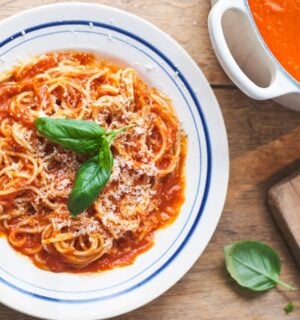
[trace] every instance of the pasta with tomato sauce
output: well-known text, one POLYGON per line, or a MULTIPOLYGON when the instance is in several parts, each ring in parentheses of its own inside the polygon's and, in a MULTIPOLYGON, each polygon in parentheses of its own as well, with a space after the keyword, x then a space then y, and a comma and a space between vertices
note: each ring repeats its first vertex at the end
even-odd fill
POLYGON ((74 51, 48 53, 33 58, 0 75, 0 230, 13 248, 31 258, 35 265, 45 270, 75 272, 100 271, 131 264, 139 254, 146 251, 153 245, 154 231, 173 222, 177 216, 184 201, 184 165, 187 142, 169 98, 140 79, 134 69, 114 65, 91 53, 74 51), (132 127, 117 136, 111 146, 114 160, 112 173, 107 184, 90 207, 76 217, 71 217, 67 204, 78 169, 87 158, 86 154, 78 154, 48 140, 37 132, 34 123, 35 119, 46 116, 54 118, 91 120, 107 130, 114 130, 127 125, 132 127))

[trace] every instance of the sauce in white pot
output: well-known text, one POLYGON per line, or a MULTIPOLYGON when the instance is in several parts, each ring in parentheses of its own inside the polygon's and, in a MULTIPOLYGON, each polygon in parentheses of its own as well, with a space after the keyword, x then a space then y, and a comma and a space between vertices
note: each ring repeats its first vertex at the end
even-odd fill
POLYGON ((300 81, 300 0, 248 0, 249 5, 254 19, 259 30, 264 40, 275 57, 284 68, 298 81, 300 81))

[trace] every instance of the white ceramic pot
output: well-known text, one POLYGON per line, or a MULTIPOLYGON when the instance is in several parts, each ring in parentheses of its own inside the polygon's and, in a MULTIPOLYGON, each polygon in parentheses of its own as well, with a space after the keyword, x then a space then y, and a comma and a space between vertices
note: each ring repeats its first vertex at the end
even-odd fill
POLYGON ((212 44, 218 59, 227 74, 236 85, 246 94, 253 99, 262 100, 272 99, 285 106, 295 110, 300 111, 300 83, 293 78, 279 63, 272 54, 260 34, 253 19, 247 0, 212 0, 213 6, 209 15, 208 22, 209 31, 212 44))

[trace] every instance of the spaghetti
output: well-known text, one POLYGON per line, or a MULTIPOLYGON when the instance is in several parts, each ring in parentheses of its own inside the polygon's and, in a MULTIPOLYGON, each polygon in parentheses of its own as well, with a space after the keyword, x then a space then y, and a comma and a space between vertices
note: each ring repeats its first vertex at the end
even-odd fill
POLYGON ((169 99, 156 90, 146 85, 131 68, 120 68, 101 59, 90 53, 70 51, 66 52, 55 52, 41 55, 2 74, 0 80, 0 231, 7 236, 9 243, 17 250, 30 257, 38 267, 56 272, 65 271, 74 272, 99 271, 130 264, 141 253, 153 246, 153 231, 172 222, 176 217, 184 200, 184 178, 183 171, 186 141, 169 99), (34 120, 42 116, 91 120, 108 130, 114 130, 127 125, 135 125, 130 131, 121 133, 114 141, 112 147, 114 164, 110 180, 91 207, 75 218, 71 217, 67 207, 67 202, 78 169, 87 157, 64 149, 39 135, 34 126, 34 120))

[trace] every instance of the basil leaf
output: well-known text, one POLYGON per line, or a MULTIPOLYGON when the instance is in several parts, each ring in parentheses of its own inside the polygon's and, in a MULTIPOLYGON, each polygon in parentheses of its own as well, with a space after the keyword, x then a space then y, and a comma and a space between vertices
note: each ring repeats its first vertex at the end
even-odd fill
POLYGON ((74 151, 78 153, 85 153, 96 152, 99 147, 99 138, 101 138, 105 132, 105 130, 94 122, 84 120, 51 118, 47 117, 43 117, 35 120, 35 124, 38 131, 41 135, 47 138, 51 141, 58 144, 62 145, 66 149, 74 151))
POLYGON ((77 174, 75 182, 68 201, 68 207, 70 212, 73 217, 75 217, 89 207, 96 199, 101 191, 104 187, 108 181, 112 171, 113 163, 113 157, 106 138, 101 141, 101 148, 98 155, 94 156, 81 165, 77 174))
POLYGON ((270 247, 262 242, 252 241, 242 241, 229 245, 225 246, 224 250, 225 254, 225 259, 227 270, 230 274, 232 278, 236 280, 240 285, 254 291, 263 291, 268 290, 279 284, 290 290, 296 290, 293 287, 285 283, 279 279, 281 264, 278 254, 270 247))

